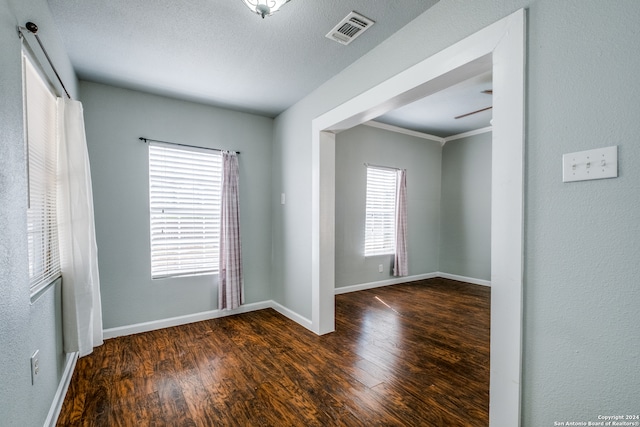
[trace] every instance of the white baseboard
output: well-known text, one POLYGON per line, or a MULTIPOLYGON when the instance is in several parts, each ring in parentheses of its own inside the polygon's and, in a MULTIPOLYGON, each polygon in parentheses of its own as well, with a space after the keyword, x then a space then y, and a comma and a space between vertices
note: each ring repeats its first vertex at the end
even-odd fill
MULTIPOLYGON (((105 339, 140 333, 207 320, 269 308, 272 308, 286 317, 312 331, 312 321, 272 300, 243 305, 236 310, 214 310, 198 313, 130 325, 106 329, 102 332, 105 339)), ((439 277, 486 286, 492 286, 489 281, 440 272, 423 274, 396 278, 380 281, 335 288, 334 292, 336 295, 380 287, 439 277)))
POLYGON ((396 278, 380 281, 347 286, 335 288, 334 292, 336 295, 353 292, 387 286, 409 282, 434 278, 439 277, 485 286, 491 286, 491 282, 486 280, 479 279, 440 272, 435 272, 423 274, 396 278))
POLYGON ((78 358, 78 352, 66 353, 66 360, 64 370, 46 419, 44 423, 44 427, 55 427, 71 380, 78 358))
POLYGON ((176 326, 207 320, 238 314, 259 310, 267 308, 272 308, 274 302, 270 301, 264 301, 260 302, 247 304, 233 310, 214 310, 186 315, 135 324, 107 329, 103 330, 104 339, 106 339, 129 335, 156 330, 176 326))
POLYGON ((441 272, 437 272, 435 277, 440 277, 453 280, 465 282, 490 287, 492 282, 485 280, 462 276, 441 272))
POLYGON ((312 321, 287 308, 280 304, 275 301, 271 301, 272 305, 272 308, 278 312, 291 320, 312 331, 312 321))
POLYGON ((335 288, 334 292, 336 295, 381 287, 386 286, 409 282, 428 279, 438 277, 438 273, 428 273, 424 274, 401 277, 380 281, 348 286, 340 287, 335 288))
POLYGON ((107 339, 145 332, 207 320, 269 308, 272 308, 281 314, 311 331, 312 322, 308 319, 272 300, 255 303, 247 304, 233 310, 214 310, 152 321, 112 328, 103 330, 103 339, 107 339))

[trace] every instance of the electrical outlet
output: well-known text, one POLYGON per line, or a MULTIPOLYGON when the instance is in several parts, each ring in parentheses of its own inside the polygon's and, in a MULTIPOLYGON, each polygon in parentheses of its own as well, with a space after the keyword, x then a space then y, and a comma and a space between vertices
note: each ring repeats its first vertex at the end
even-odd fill
POLYGON ((39 358, 39 350, 36 350, 31 357, 30 362, 31 360, 31 367, 32 385, 34 385, 35 384, 40 372, 39 365, 40 365, 39 358))
POLYGON ((379 264, 378 269, 379 273, 382 273, 384 271, 383 264, 379 264))

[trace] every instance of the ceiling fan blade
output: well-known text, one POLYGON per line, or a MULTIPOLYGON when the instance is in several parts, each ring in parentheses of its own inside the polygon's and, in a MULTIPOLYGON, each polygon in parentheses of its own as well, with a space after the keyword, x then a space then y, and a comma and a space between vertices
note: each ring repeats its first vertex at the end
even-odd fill
POLYGON ((484 108, 471 112, 458 116, 454 117, 454 119, 458 119, 462 118, 475 114, 492 109, 492 105, 488 107, 484 108))

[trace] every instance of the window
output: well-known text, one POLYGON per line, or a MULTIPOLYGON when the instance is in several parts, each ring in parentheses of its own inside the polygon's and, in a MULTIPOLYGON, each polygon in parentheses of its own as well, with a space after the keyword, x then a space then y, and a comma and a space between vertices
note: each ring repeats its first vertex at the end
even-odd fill
POLYGON ((31 296, 37 293, 60 276, 60 264, 56 203, 57 181, 57 132, 56 99, 52 92, 29 59, 23 54, 23 66, 27 161, 28 179, 27 231, 30 287, 31 296))
POLYGON ((396 178, 397 174, 395 170, 367 166, 366 201, 365 238, 365 245, 364 250, 365 256, 369 256, 391 254, 395 253, 395 240, 396 188, 396 178))
POLYGON ((151 250, 151 268, 152 278, 157 278, 216 273, 218 269, 220 213, 220 201, 222 170, 221 153, 194 148, 187 148, 151 143, 149 147, 150 224, 151 250))

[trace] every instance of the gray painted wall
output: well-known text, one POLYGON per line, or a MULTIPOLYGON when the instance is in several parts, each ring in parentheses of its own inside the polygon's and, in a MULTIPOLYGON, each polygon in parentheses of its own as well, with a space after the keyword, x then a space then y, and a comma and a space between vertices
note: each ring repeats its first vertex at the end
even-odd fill
POLYGON ((366 126, 359 126, 336 135, 336 247, 335 286, 340 287, 393 279, 393 255, 364 257, 364 232, 366 189, 366 169, 364 163, 407 169, 408 239, 409 267, 410 276, 438 271, 441 171, 441 143, 366 126), (382 274, 378 272, 378 264, 385 266, 382 274))
POLYGON ((407 169, 409 218, 409 257, 410 275, 441 272, 484 280, 491 280, 491 134, 487 133, 451 141, 441 148, 440 143, 366 126, 359 126, 336 135, 336 241, 335 286, 339 287, 376 282, 392 278, 393 255, 363 257, 366 180, 365 162, 407 169), (382 274, 378 272, 378 264, 385 266, 382 274))
POLYGON ((217 275, 197 276, 152 280, 150 276, 148 176, 148 150, 146 145, 138 140, 139 136, 200 146, 241 151, 240 159, 241 223, 246 303, 271 300, 270 279, 271 224, 270 205, 271 150, 273 119, 83 81, 80 86, 85 115, 85 122, 92 173, 97 242, 99 257, 104 329, 208 311, 217 309, 217 275))
POLYGON ((491 280, 491 132, 481 134, 447 142, 442 151, 442 189, 440 235, 440 260, 439 271, 446 273, 485 280, 491 280))
MULTIPOLYGON (((77 83, 68 58, 65 53, 45 0, 0 0, 0 55, 2 62, 0 69, 0 128, 1 134, 0 153, 0 425, 5 426, 38 426, 44 423, 60 380, 65 359, 62 348, 60 312, 60 285, 51 286, 35 301, 31 304, 29 288, 26 222, 27 182, 23 122, 21 43, 15 28, 31 20, 39 24, 41 37, 45 40, 49 53, 72 95, 77 95, 77 83), (39 348, 41 372, 39 380, 35 385, 31 385, 30 356, 39 348)), ((38 49, 34 49, 41 61, 45 63, 38 49)))
POLYGON ((633 0, 606 2, 596 0, 475 0, 443 0, 275 119, 273 193, 287 192, 288 204, 283 207, 274 198, 272 203, 274 243, 273 274, 274 298, 283 305, 310 319, 311 313, 311 122, 314 118, 522 7, 528 7, 525 182, 525 248, 522 408, 523 426, 551 426, 555 420, 595 419, 599 413, 638 413, 637 389, 640 382, 640 334, 637 318, 640 296, 638 283, 640 251, 640 169, 631 166, 640 162, 640 145, 636 142, 640 133, 640 86, 638 82, 640 32, 636 31, 640 15, 640 2, 633 0), (563 184, 561 180, 561 154, 614 144, 619 144, 620 176, 616 179, 563 184))

